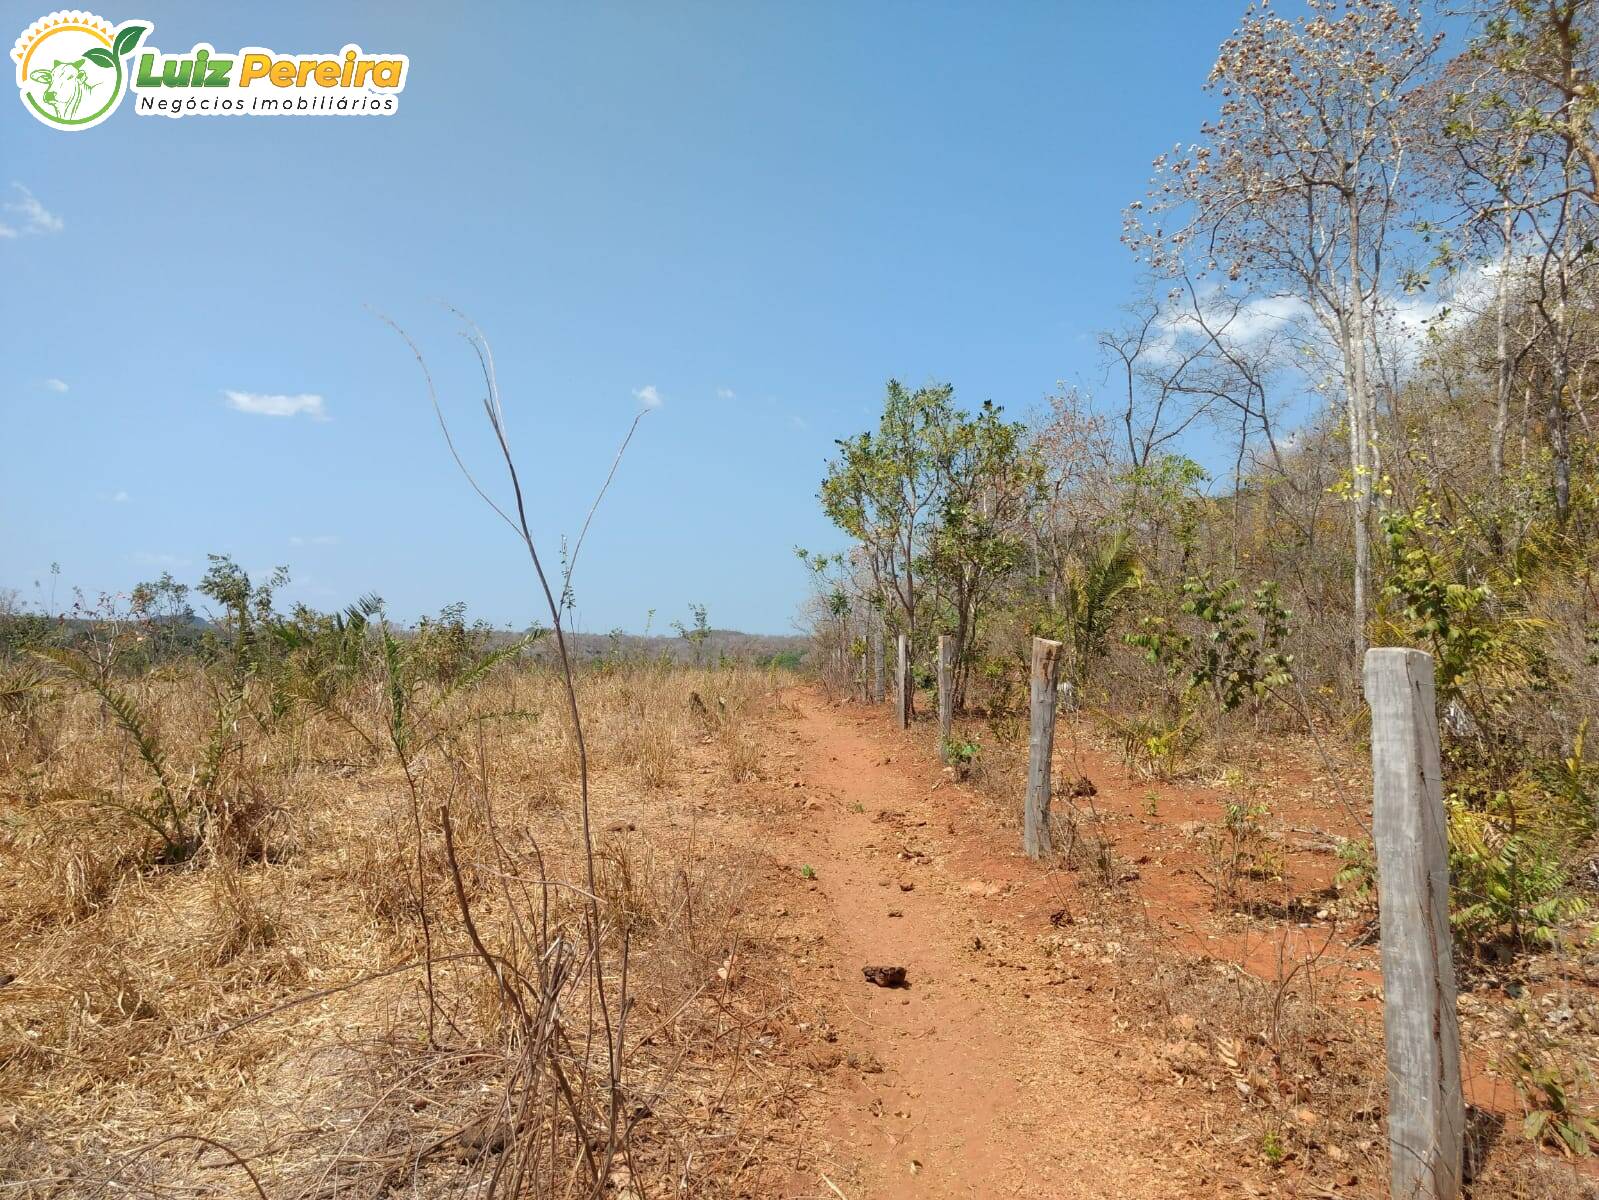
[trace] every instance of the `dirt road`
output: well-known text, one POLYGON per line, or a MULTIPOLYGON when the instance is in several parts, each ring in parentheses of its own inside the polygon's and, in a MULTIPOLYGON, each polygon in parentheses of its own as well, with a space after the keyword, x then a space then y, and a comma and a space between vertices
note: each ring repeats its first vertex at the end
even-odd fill
POLYGON ((1040 939, 1072 935, 1068 883, 1025 859, 993 812, 920 760, 881 712, 830 706, 812 692, 796 690, 785 696, 794 714, 783 719, 785 785, 810 798, 800 817, 783 822, 767 850, 785 871, 814 871, 814 883, 788 893, 801 934, 796 969, 833 997, 838 1068, 829 1076, 832 1108, 821 1159, 831 1163, 822 1193, 859 1197, 1143 1197, 1234 1193, 1183 1144, 1199 1134, 1214 1137, 1199 1106, 1184 1102, 1168 1071, 1152 1071, 1093 966, 1065 966, 1039 948, 1040 939), (905 966, 909 977, 905 988, 872 987, 861 972, 869 963, 905 966))

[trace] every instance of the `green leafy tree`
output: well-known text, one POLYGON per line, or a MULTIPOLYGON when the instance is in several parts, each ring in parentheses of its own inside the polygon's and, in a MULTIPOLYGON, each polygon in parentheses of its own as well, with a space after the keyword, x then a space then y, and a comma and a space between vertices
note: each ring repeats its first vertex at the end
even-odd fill
POLYGON ((229 555, 210 554, 210 565, 197 589, 221 605, 223 611, 214 623, 228 641, 230 654, 236 670, 242 674, 261 665, 263 652, 259 639, 262 626, 269 624, 273 616, 275 592, 289 582, 287 567, 277 567, 265 582, 253 585, 248 573, 229 555))
POLYGON ((956 707, 962 707, 982 618, 999 585, 1025 560, 1028 512, 1042 499, 1045 473, 1041 455, 1029 441, 1025 424, 1004 421, 1000 407, 986 401, 973 417, 955 411, 943 427, 935 430, 935 459, 942 476, 935 522, 929 527, 925 574, 951 609, 956 649, 953 698, 956 707))
POLYGON ((839 455, 829 462, 819 495, 825 512, 836 525, 860 544, 875 588, 896 611, 903 629, 914 637, 917 631, 918 565, 925 546, 928 524, 935 518, 946 487, 950 429, 957 419, 950 385, 937 385, 909 391, 898 380, 889 380, 877 429, 838 441, 839 455))
POLYGON ((704 648, 710 637, 711 631, 708 621, 707 605, 690 603, 689 608, 692 620, 691 626, 675 620, 671 624, 681 638, 690 645, 695 665, 703 665, 704 648))

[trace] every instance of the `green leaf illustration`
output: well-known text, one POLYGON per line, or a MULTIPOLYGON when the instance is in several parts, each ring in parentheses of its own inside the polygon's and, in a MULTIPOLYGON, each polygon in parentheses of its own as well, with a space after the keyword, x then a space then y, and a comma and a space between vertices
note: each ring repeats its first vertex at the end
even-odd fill
POLYGON ((88 61, 105 68, 112 68, 116 63, 110 51, 103 47, 96 46, 86 51, 84 56, 88 61))
POLYGON ((114 42, 113 53, 118 58, 125 56, 133 50, 149 27, 141 25, 129 25, 117 33, 114 42))

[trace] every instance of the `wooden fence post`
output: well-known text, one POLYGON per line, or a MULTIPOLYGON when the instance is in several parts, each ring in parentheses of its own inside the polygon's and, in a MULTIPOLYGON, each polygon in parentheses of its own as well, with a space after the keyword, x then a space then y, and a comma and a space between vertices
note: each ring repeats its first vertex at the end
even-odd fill
POLYGON ((872 624, 871 639, 872 669, 871 692, 871 701, 880 704, 885 701, 886 652, 885 643, 886 639, 881 616, 872 624))
POLYGON ((1391 1196, 1396 1200, 1457 1200, 1462 1185, 1464 1124, 1455 974, 1452 968, 1446 820, 1443 798, 1432 657, 1422 651, 1382 647, 1365 653, 1363 690, 1370 706, 1373 774, 1373 839, 1377 858, 1387 1069, 1391 1196))
POLYGON ((909 642, 908 635, 902 632, 897 636, 897 667, 896 671, 897 689, 897 718, 901 729, 908 729, 912 713, 912 694, 910 669, 909 642))
POLYGON ((947 763, 950 759, 949 748, 952 724, 954 648, 954 637, 941 634, 938 639, 938 704, 939 736, 938 751, 940 760, 947 763))
POLYGON ((1024 851, 1035 860, 1051 851, 1049 817, 1053 741, 1056 710, 1056 688, 1061 642, 1034 637, 1032 644, 1031 671, 1031 716, 1029 746, 1029 762, 1024 809, 1024 851))

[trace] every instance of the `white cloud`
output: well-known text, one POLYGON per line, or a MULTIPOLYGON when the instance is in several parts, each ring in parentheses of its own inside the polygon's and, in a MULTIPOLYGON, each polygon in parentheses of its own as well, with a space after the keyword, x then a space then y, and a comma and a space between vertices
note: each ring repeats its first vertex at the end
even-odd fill
POLYGON ((800 415, 791 415, 790 421, 794 428, 803 430, 809 428, 807 423, 800 415))
POLYGON ((330 546, 338 544, 339 538, 334 535, 324 535, 302 536, 290 536, 289 543, 293 546, 330 546))
POLYGON ((1309 306, 1297 297, 1279 295, 1254 299, 1245 304, 1229 319, 1221 313, 1207 313, 1207 322, 1216 327, 1224 327, 1226 337, 1233 342, 1247 346, 1270 334, 1279 332, 1297 323, 1309 321, 1311 314, 1309 306))
POLYGON ((128 503, 131 498, 129 493, 125 490, 119 490, 112 494, 110 498, 113 503, 122 504, 128 503))
POLYGON ((716 391, 716 396, 720 399, 729 401, 735 399, 735 393, 732 388, 724 387, 719 387, 716 391))
POLYGON ((1403 295, 1390 300, 1388 314, 1401 334, 1410 338, 1422 336, 1445 316, 1446 310, 1458 320, 1459 309, 1449 309, 1445 299, 1423 295, 1403 295))
POLYGON ((663 399, 655 385, 649 384, 634 390, 632 394, 645 408, 659 408, 663 403, 663 399))
MULTIPOLYGON (((1445 330, 1463 325, 1476 316, 1489 311, 1495 300, 1505 264, 1495 258, 1475 263, 1429 290, 1387 298, 1385 314, 1402 337, 1417 341, 1433 330, 1445 330)), ((1531 269, 1535 260, 1528 255, 1514 258, 1508 268, 1516 273, 1531 269)))
POLYGON ((1207 328, 1224 342, 1245 350, 1267 336, 1295 328, 1302 330, 1310 328, 1312 316, 1309 306, 1296 296, 1278 295, 1248 298, 1235 308, 1217 286, 1199 297, 1201 316, 1186 308, 1167 310, 1157 321, 1143 350, 1144 363, 1155 366, 1174 366, 1195 347, 1205 341, 1207 328))
POLYGON ((276 417, 291 417, 303 414, 315 421, 325 421, 330 419, 325 410, 323 397, 315 394, 301 394, 293 395, 256 393, 224 390, 228 405, 236 411, 256 415, 276 417))
POLYGON ((49 390, 59 394, 66 393, 69 389, 69 385, 64 381, 58 378, 51 377, 44 381, 44 386, 49 390))
MULTIPOLYGON (((1280 334, 1290 335, 1299 349, 1312 351, 1319 363, 1339 356, 1325 324, 1304 299, 1283 294, 1243 298, 1237 302, 1217 285, 1199 293, 1198 302, 1203 324, 1189 306, 1163 310, 1150 328, 1142 350, 1142 363, 1155 368, 1174 367, 1206 341, 1206 328, 1225 344, 1243 350, 1258 349, 1267 339, 1280 334)), ((1414 292, 1386 291, 1378 298, 1376 332, 1384 351, 1397 366, 1414 366, 1433 333, 1453 328, 1488 310, 1494 300, 1502 263, 1492 260, 1479 262, 1431 287, 1414 292)), ((1530 258, 1517 257, 1511 269, 1522 269, 1530 258)))
POLYGON ((60 217, 48 211, 29 189, 19 182, 13 182, 13 189, 17 195, 16 199, 6 201, 0 209, 13 217, 6 221, 0 221, 0 237, 13 238, 22 235, 54 234, 63 231, 64 223, 60 217))

